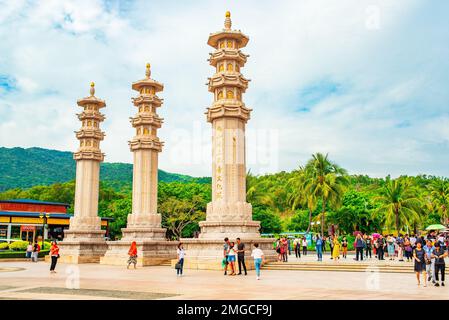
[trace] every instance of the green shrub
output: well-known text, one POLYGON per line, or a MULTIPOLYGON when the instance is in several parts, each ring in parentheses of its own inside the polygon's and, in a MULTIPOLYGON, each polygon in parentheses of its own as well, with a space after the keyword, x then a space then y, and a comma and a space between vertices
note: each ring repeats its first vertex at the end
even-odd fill
POLYGON ((5 242, 6 243, 0 243, 0 250, 8 250, 9 248, 9 244, 5 242))
MULTIPOLYGON (((21 258, 26 259, 25 252, 15 251, 3 251, 5 252, 0 252, 0 259, 15 258, 21 258)), ((49 254, 49 250, 44 250, 38 253, 40 254, 37 256, 41 258, 49 254)))
POLYGON ((15 241, 9 245, 9 249, 13 251, 26 251, 27 247, 29 243, 26 241, 15 241))

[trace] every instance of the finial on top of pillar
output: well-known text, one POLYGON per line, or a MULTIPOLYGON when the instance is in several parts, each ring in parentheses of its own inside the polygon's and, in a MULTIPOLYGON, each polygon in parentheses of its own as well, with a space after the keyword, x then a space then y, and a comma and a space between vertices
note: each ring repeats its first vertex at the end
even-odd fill
POLYGON ((231 18, 230 18, 231 16, 230 11, 227 11, 225 15, 226 19, 225 17, 225 24, 224 22, 225 29, 229 30, 230 29, 232 25, 231 18))
POLYGON ((147 63, 146 66, 146 73, 145 73, 147 78, 150 78, 151 74, 151 72, 150 67, 151 67, 150 63, 147 63))
POLYGON ((90 92, 91 96, 94 96, 95 92, 95 83, 93 82, 92 81, 90 87, 90 92))

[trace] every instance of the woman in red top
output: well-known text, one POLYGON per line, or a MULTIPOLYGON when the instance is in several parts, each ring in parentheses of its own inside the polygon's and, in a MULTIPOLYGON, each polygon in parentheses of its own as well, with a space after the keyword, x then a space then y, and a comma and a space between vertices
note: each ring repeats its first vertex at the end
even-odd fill
POLYGON ((52 273, 56 273, 55 269, 59 255, 59 248, 57 245, 56 241, 52 241, 50 250, 51 262, 50 272, 52 273))
POLYGON ((137 246, 135 241, 133 241, 130 248, 128 252, 129 257, 128 262, 127 269, 129 269, 129 266, 132 264, 134 264, 134 269, 136 269, 137 259, 137 246))

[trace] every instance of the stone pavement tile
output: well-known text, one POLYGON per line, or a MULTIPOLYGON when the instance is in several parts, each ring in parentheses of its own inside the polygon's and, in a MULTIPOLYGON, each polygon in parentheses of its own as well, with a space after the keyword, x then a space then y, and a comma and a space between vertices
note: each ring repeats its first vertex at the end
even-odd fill
MULTIPOLYGON (((135 270, 128 270, 122 267, 92 264, 75 266, 61 264, 57 266, 58 274, 50 275, 48 271, 48 264, 41 262, 32 264, 16 263, 0 264, 4 266, 26 267, 26 270, 6 273, 0 273, 0 286, 11 286, 21 289, 32 287, 53 287, 66 288, 67 280, 74 271, 79 275, 81 289, 112 290, 152 293, 178 294, 178 296, 160 298, 165 299, 316 299, 449 299, 449 287, 439 288, 429 287, 425 288, 417 286, 414 274, 346 272, 282 270, 262 270, 261 280, 256 281, 254 271, 250 272, 248 276, 225 276, 219 271, 185 270, 185 275, 181 278, 176 277, 175 270, 170 267, 163 266, 139 268, 135 270)), ((19 297, 28 298, 33 296, 30 292, 19 297)), ((54 296, 41 294, 39 298, 50 298, 54 296)), ((57 296, 67 298, 63 293, 57 296)), ((19 292, 14 295, 19 296, 19 292)))

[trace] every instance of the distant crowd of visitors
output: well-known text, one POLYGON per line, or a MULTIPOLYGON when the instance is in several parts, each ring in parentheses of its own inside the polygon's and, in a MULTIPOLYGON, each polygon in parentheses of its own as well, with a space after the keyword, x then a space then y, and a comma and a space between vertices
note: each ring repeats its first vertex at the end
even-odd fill
MULTIPOLYGON (((401 261, 414 262, 414 268, 419 286, 421 283, 420 275, 423 274, 424 286, 430 281, 436 286, 444 286, 445 276, 445 259, 449 253, 449 236, 433 231, 426 235, 418 236, 406 234, 404 235, 400 234, 396 237, 392 234, 385 235, 379 234, 374 234, 370 235, 366 234, 358 233, 355 238, 353 245, 355 253, 354 261, 359 261, 375 258, 380 261, 387 259, 392 261, 396 260, 401 261)), ((330 254, 330 258, 337 262, 341 257, 346 259, 348 251, 348 242, 347 237, 340 238, 336 235, 325 237, 327 236, 314 235, 310 241, 315 244, 315 249, 318 261, 323 261, 323 252, 326 252, 326 245, 329 246, 330 254)), ((301 253, 306 256, 308 244, 306 237, 291 239, 285 237, 281 237, 275 241, 273 245, 278 255, 278 262, 288 262, 288 258, 292 250, 297 258, 301 258, 301 253)))

